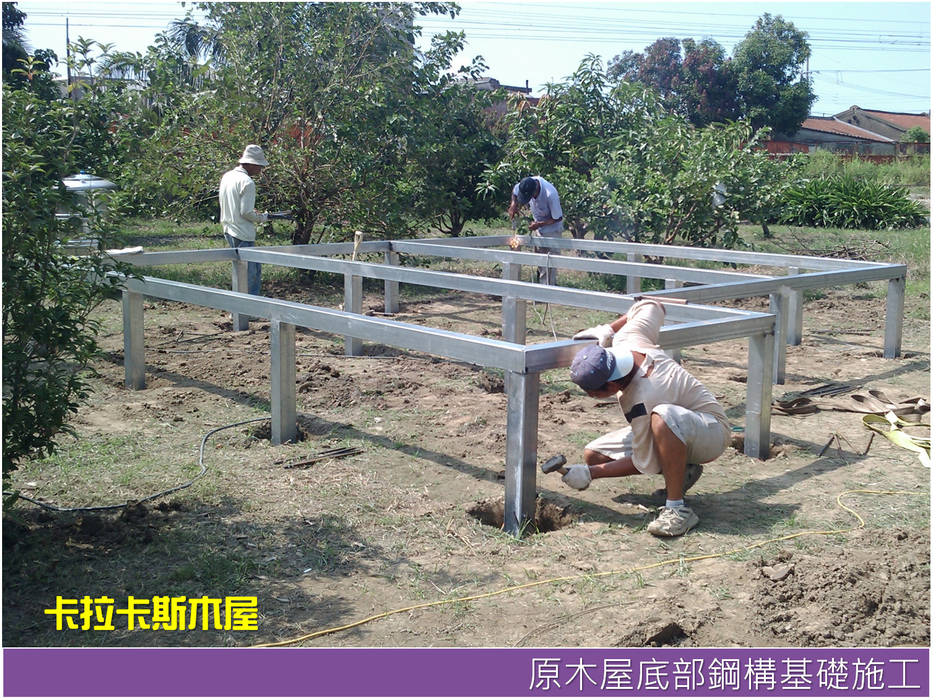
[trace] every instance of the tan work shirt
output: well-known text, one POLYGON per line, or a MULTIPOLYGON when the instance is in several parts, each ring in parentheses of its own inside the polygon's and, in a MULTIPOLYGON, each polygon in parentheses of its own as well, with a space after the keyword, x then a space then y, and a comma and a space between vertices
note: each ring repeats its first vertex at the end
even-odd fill
POLYGON ((627 313, 627 322, 615 335, 612 346, 614 351, 636 351, 646 356, 627 388, 617 395, 621 409, 629 423, 633 437, 632 450, 636 460, 646 467, 658 467, 655 472, 661 471, 652 443, 650 428, 651 413, 656 406, 664 404, 677 405, 690 410, 710 414, 730 430, 730 426, 723 408, 710 391, 661 349, 658 343, 659 331, 666 316, 663 307, 655 301, 643 300, 633 305, 627 313))

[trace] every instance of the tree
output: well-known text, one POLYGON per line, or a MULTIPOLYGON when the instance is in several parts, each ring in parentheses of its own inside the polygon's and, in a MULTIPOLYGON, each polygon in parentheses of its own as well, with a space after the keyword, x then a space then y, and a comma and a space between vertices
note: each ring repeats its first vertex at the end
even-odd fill
POLYGON ((509 196, 510 187, 525 173, 545 173, 561 192, 565 220, 575 238, 592 233, 594 237, 669 244, 682 241, 693 245, 733 246, 737 241, 737 223, 743 218, 761 219, 769 214, 768 198, 782 179, 782 165, 770 162, 760 143, 768 131, 756 131, 746 122, 697 129, 681 116, 667 110, 654 92, 637 82, 623 81, 611 88, 596 56, 587 56, 573 75, 564 83, 549 85, 536 108, 525 105, 508 113, 510 139, 502 161, 486 171, 481 188, 485 196, 509 196), (719 184, 729 193, 721 205, 711 195, 719 184))
POLYGON ((732 63, 737 82, 737 94, 742 113, 756 129, 767 126, 781 133, 794 134, 807 117, 816 97, 805 71, 806 62, 811 53, 807 40, 807 34, 779 15, 775 17, 766 12, 757 21, 754 27, 735 48, 732 63))
POLYGON ((906 130, 899 141, 906 143, 930 143, 930 137, 929 133, 919 126, 913 126, 906 130))
POLYGON ((3 2, 2 7, 2 64, 4 81, 9 78, 13 69, 21 66, 20 62, 28 57, 23 30, 26 14, 18 9, 15 2, 3 2))
POLYGON ((609 78, 616 81, 623 80, 640 83, 656 91, 667 108, 687 118, 696 126, 705 126, 712 123, 736 119, 740 117, 735 94, 736 86, 723 48, 710 38, 699 43, 691 39, 662 38, 645 48, 643 53, 626 52, 611 61, 607 73, 609 78))
POLYGON ((37 49, 30 57, 23 30, 27 15, 16 7, 16 2, 3 2, 2 7, 2 77, 4 83, 29 88, 33 93, 50 100, 58 94, 50 70, 51 65, 57 60, 56 53, 47 49, 37 49))
POLYGON ((812 87, 804 73, 805 63, 810 54, 805 32, 798 31, 791 22, 765 13, 728 58, 722 46, 713 40, 662 38, 650 45, 641 53, 627 51, 613 58, 607 75, 612 79, 638 82, 656 91, 667 108, 685 117, 696 126, 748 118, 755 129, 766 127, 785 133, 794 133, 806 118, 815 99, 812 87))
POLYGON ((149 170, 130 173, 140 204, 158 180, 161 200, 196 208, 209 216, 215 215, 216 187, 222 172, 232 165, 246 143, 261 143, 272 165, 262 174, 258 199, 260 208, 291 209, 295 221, 294 244, 350 235, 357 228, 375 237, 401 237, 426 228, 437 219, 448 232, 457 232, 468 217, 483 215, 483 202, 472 196, 473 182, 497 145, 480 112, 485 96, 461 84, 484 68, 480 62, 452 73, 451 63, 463 44, 463 35, 450 33, 435 38, 427 52, 414 47, 419 30, 413 22, 417 13, 454 13, 457 7, 449 3, 204 3, 207 24, 197 27, 179 22, 142 61, 141 69, 161 88, 146 93, 156 105, 163 95, 174 95, 172 106, 149 134, 143 156, 149 170))
MULTIPOLYGON (((85 257, 65 256, 61 242, 80 233, 78 218, 59 222, 55 212, 72 204, 60 179, 76 171, 77 159, 74 144, 88 101, 50 100, 30 89, 31 80, 44 80, 41 63, 28 61, 19 75, 27 80, 26 87, 3 85, 3 243, 2 252, 3 480, 25 459, 43 456, 55 450, 59 434, 70 431, 69 422, 88 393, 87 377, 96 352, 97 325, 90 315, 95 306, 112 293, 117 281, 105 276, 110 260, 100 249, 85 257)), ((93 235, 106 235, 101 220, 93 219, 93 235)))

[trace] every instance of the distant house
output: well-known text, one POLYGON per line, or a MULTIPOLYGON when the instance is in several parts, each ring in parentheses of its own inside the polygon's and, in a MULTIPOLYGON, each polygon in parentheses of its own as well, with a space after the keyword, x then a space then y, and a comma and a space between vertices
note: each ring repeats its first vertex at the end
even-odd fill
POLYGON ((809 117, 803 123, 798 131, 792 135, 776 135, 768 144, 768 150, 773 153, 807 152, 819 149, 837 152, 864 155, 896 155, 896 145, 894 140, 840 120, 835 117, 809 117))
POLYGON ((929 144, 912 144, 901 142, 904 135, 911 127, 919 127, 931 136, 931 124, 930 113, 915 114, 867 110, 854 106, 831 117, 808 117, 795 134, 776 134, 767 145, 768 151, 777 154, 812 151, 818 149, 873 158, 888 159, 908 153, 929 153, 929 144))
POLYGON ((931 136, 931 122, 930 113, 924 113, 918 114, 867 110, 854 105, 848 109, 835 115, 836 119, 867 130, 898 142, 911 127, 919 127, 931 136))
MULTIPOLYGON (((536 105, 539 99, 530 95, 532 91, 527 80, 524 87, 499 84, 499 81, 493 78, 482 78, 475 81, 471 81, 476 89, 488 91, 504 90, 509 94, 519 95, 532 105, 536 105)), ((489 109, 489 111, 499 116, 507 113, 507 105, 506 101, 500 101, 493 104, 489 109)))

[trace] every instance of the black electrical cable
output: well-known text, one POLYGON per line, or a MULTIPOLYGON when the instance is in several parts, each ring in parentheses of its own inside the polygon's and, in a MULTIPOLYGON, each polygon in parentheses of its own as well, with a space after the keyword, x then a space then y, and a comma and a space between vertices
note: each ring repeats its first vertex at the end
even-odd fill
POLYGON ((48 504, 23 495, 18 493, 4 492, 4 496, 12 496, 29 502, 48 510, 60 512, 82 512, 116 510, 148 502, 189 487, 207 472, 207 468, 204 462, 204 451, 206 443, 210 436, 220 431, 259 421, 269 420, 269 417, 246 420, 215 428, 204 435, 201 442, 199 452, 199 465, 202 469, 195 477, 183 484, 165 490, 138 500, 130 500, 125 503, 105 506, 71 507, 64 507, 48 504))

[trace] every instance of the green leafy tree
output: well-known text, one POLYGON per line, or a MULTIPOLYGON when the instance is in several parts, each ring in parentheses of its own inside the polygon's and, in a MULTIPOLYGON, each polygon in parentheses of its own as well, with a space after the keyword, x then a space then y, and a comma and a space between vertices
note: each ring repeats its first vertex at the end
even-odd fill
POLYGON ((904 143, 930 143, 930 134, 921 127, 917 126, 912 126, 901 137, 900 141, 904 143))
POLYGON ((655 91, 670 110, 688 118, 694 125, 699 126, 740 118, 736 94, 736 83, 723 47, 709 38, 697 43, 692 39, 662 38, 650 45, 641 53, 628 51, 614 58, 609 65, 607 76, 614 81, 622 80, 641 83, 655 91))
POLYGON ((27 87, 35 94, 50 100, 59 95, 49 68, 57 60, 56 53, 47 49, 37 49, 30 55, 25 39, 24 27, 27 14, 18 9, 15 2, 2 2, 2 77, 4 83, 21 87, 27 87))
POLYGON ((21 61, 29 57, 28 56, 23 28, 27 14, 17 8, 17 2, 2 2, 2 64, 4 80, 10 79, 12 69, 21 67, 21 61))
POLYGON ((478 195, 477 186, 484 169, 498 160, 502 149, 502 136, 490 127, 489 107, 501 97, 493 92, 477 89, 470 78, 481 74, 484 67, 479 59, 471 66, 462 70, 468 81, 444 70, 461 45, 462 36, 455 34, 448 34, 435 41, 427 59, 419 68, 415 81, 431 87, 414 99, 411 146, 403 178, 416 184, 417 191, 414 200, 414 210, 424 218, 431 220, 436 228, 446 235, 459 236, 468 221, 496 217, 497 209, 493 203, 478 195))
POLYGON ((482 189, 486 196, 509 197, 510 187, 525 173, 542 173, 559 188, 566 222, 575 238, 592 233, 594 237, 649 242, 733 246, 737 241, 737 224, 740 219, 767 217, 767 195, 783 175, 781 167, 770 163, 759 142, 767 133, 754 130, 747 122, 697 129, 680 115, 668 111, 654 93, 637 82, 624 81, 610 87, 597 56, 588 56, 568 81, 547 87, 547 94, 534 109, 526 106, 508 113, 510 138, 503 161, 486 171, 482 189), (716 202, 711 194, 722 185, 727 192, 723 202, 716 202))
MULTIPOLYGON (((54 450, 59 434, 70 431, 69 422, 88 393, 87 380, 90 364, 97 352, 97 324, 89 314, 113 290, 115 281, 103 275, 110 267, 109 258, 100 249, 85 257, 68 257, 60 244, 81 232, 78 218, 57 220, 57 209, 69 210, 71 202, 60 179, 74 172, 79 162, 74 146, 88 101, 50 100, 30 89, 30 76, 41 81, 42 65, 28 64, 22 68, 27 87, 3 86, 3 245, 2 249, 3 375, 3 481, 25 459, 42 456, 54 450)), ((107 233, 102 222, 94 217, 92 235, 107 233)))
POLYGON ((753 28, 735 48, 732 63, 737 82, 737 93, 742 112, 755 128, 767 126, 780 133, 795 133, 808 115, 816 96, 805 73, 806 62, 811 52, 807 39, 807 34, 779 15, 775 16, 766 13, 758 19, 753 28))
MULTIPOLYGON (((136 68, 163 87, 146 93, 152 110, 162 91, 175 97, 149 136, 141 157, 150 171, 129 173, 140 202, 145 203, 150 185, 153 200, 196 208, 211 217, 216 213, 216 189, 222 172, 233 166, 245 143, 261 143, 272 165, 260 177, 258 207, 291 210, 295 221, 294 244, 323 240, 359 228, 372 237, 400 237, 440 222, 445 230, 456 233, 469 217, 483 215, 484 203, 472 195, 477 174, 498 146, 482 116, 483 96, 460 84, 483 69, 479 63, 454 73, 448 70, 463 41, 460 34, 438 36, 424 53, 415 48, 417 13, 454 13, 457 7, 446 3, 203 3, 207 23, 189 28, 180 22, 136 68)), ((129 122, 129 135, 139 129, 129 122)))
POLYGON ((810 52, 806 34, 781 17, 765 13, 735 48, 732 57, 728 58, 722 46, 709 38, 698 42, 692 39, 661 38, 638 53, 629 50, 613 58, 609 65, 608 75, 612 80, 638 82, 656 91, 667 108, 687 118, 696 126, 706 126, 713 123, 749 119, 754 129, 768 127, 782 133, 795 133, 808 115, 816 96, 803 71, 810 52))

